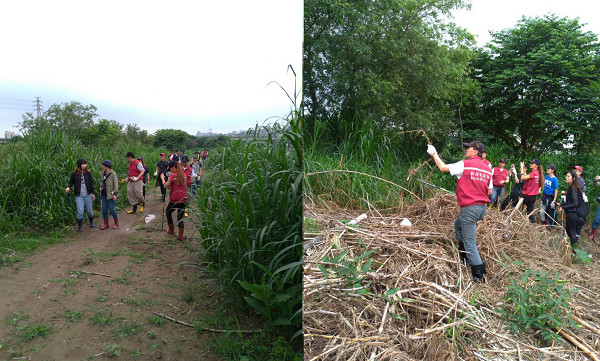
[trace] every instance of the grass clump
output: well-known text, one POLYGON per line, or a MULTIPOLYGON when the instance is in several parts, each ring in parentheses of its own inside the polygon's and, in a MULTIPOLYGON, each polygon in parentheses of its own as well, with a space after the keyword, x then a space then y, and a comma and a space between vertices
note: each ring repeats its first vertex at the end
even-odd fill
POLYGON ((552 279, 547 271, 533 271, 526 268, 519 282, 512 278, 506 294, 506 301, 500 310, 505 318, 507 328, 516 333, 527 331, 539 331, 543 340, 550 344, 554 342, 563 343, 562 338, 555 332, 561 328, 578 325, 571 318, 572 314, 568 304, 571 300, 571 294, 577 290, 570 290, 565 287, 566 281, 561 281, 557 273, 552 279))
POLYGON ((157 315, 154 315, 149 318, 148 323, 152 325, 158 326, 162 326, 165 322, 165 320, 161 317, 157 315))
POLYGON ((112 331, 119 339, 124 339, 132 335, 134 335, 141 331, 142 329, 141 325, 138 324, 132 321, 128 321, 130 322, 123 322, 118 324, 112 331))
POLYGON ((90 317, 91 322, 99 326, 103 326, 110 325, 117 320, 117 317, 113 314, 111 310, 105 307, 104 308, 100 308, 96 310, 94 314, 90 317))
POLYGON ((45 337, 52 331, 52 327, 44 324, 37 324, 35 325, 28 325, 24 327, 20 331, 19 337, 23 342, 27 342, 31 340, 36 339, 39 337, 45 337))
POLYGON ((67 319, 67 322, 77 323, 79 320, 79 319, 83 317, 83 313, 80 311, 78 311, 66 310, 64 313, 65 318, 67 319))
POLYGON ((234 333, 230 334, 215 336, 210 345, 211 349, 217 354, 231 360, 264 361, 301 361, 303 358, 303 353, 294 351, 284 338, 280 336, 273 336, 265 333, 246 338, 234 333))

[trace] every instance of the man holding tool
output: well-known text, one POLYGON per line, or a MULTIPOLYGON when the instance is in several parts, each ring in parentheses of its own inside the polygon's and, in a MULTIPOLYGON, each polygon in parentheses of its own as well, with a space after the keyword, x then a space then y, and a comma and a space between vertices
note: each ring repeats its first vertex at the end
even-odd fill
POLYGON ((482 161, 482 155, 485 151, 484 145, 477 140, 470 143, 463 143, 466 148, 465 159, 455 163, 446 165, 441 159, 434 146, 428 143, 427 153, 432 156, 439 170, 443 172, 447 172, 458 178, 456 193, 458 205, 462 208, 459 215, 454 224, 456 236, 459 242, 459 250, 462 262, 466 258, 471 266, 472 274, 475 282, 485 282, 484 277, 486 272, 485 263, 481 260, 476 243, 476 223, 486 215, 487 205, 493 188, 492 179, 492 172, 489 166, 482 161))

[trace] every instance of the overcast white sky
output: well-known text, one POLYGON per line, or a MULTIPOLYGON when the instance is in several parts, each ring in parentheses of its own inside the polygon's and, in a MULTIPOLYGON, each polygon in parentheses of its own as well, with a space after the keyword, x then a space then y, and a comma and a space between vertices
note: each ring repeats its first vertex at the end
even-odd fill
POLYGON ((600 35, 600 2, 593 0, 506 0, 499 1, 481 0, 471 0, 471 10, 463 10, 453 12, 457 24, 475 34, 478 46, 483 46, 490 41, 489 31, 500 31, 504 29, 515 27, 517 23, 523 16, 530 17, 542 17, 553 12, 557 17, 579 18, 581 23, 589 24, 582 29, 586 31, 591 31, 597 35, 600 35))
POLYGON ((177 128, 195 135, 197 131, 227 132, 252 127, 270 117, 285 116, 292 105, 279 86, 266 84, 276 80, 293 95, 295 81, 299 92, 301 83, 303 0, 211 1, 139 1, 21 0, 0 2, 0 138, 6 130, 13 131, 25 111, 33 111, 35 97, 41 97, 45 110, 52 104, 73 101, 97 106, 100 117, 114 120, 123 124, 137 124, 151 133, 161 128, 177 128), (297 75, 296 80, 287 66, 292 65, 297 75))

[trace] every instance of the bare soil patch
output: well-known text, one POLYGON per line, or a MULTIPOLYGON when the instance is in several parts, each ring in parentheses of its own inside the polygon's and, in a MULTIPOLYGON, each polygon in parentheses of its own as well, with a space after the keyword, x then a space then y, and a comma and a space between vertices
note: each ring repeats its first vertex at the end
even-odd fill
POLYGON ((23 262, 0 269, 0 359, 75 360, 102 358, 118 354, 125 359, 156 360, 222 360, 210 352, 208 345, 212 332, 196 330, 159 317, 154 313, 160 313, 191 324, 209 320, 217 313, 222 312, 223 297, 217 283, 205 269, 197 267, 201 262, 195 249, 200 246, 192 224, 194 216, 186 219, 185 234, 188 240, 181 242, 166 234, 166 218, 161 228, 161 215, 163 204, 151 188, 144 213, 129 215, 122 209, 119 214, 120 229, 112 230, 112 216, 109 229, 100 231, 101 214, 96 213, 97 228, 91 228, 85 223, 83 233, 74 232, 72 242, 58 244, 28 257, 23 262), (147 224, 143 221, 147 215, 155 215, 154 219, 147 224))

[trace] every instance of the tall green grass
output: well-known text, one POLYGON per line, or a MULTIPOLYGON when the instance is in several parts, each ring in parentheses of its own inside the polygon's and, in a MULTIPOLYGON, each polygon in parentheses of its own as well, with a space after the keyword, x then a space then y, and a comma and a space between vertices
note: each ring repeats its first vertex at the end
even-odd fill
MULTIPOLYGON (((305 134, 304 168, 306 176, 304 182, 305 194, 313 201, 328 208, 330 204, 353 209, 366 209, 371 206, 380 209, 398 208, 418 201, 408 190, 423 200, 440 190, 418 181, 420 179, 450 191, 454 192, 456 187, 456 178, 438 170, 430 156, 426 154, 426 138, 418 133, 404 133, 384 128, 368 118, 355 122, 346 122, 346 138, 335 144, 325 141, 334 137, 328 136, 325 123, 316 123, 311 134, 305 134), (333 170, 346 170, 365 174, 329 172, 333 170), (397 185, 390 184, 370 176, 382 178, 397 185), (410 171, 419 168, 415 173, 410 171), (410 180, 406 181, 410 173, 410 180)), ((535 153, 514 157, 512 150, 500 143, 486 144, 489 159, 495 167, 501 157, 506 157, 508 167, 512 162, 519 170, 519 162, 539 158, 544 166, 553 162, 558 168, 558 176, 561 190, 565 190, 564 173, 574 165, 581 165, 586 175, 587 192, 593 214, 596 205, 595 198, 600 192, 600 187, 594 187, 591 182, 594 176, 600 174, 600 166, 597 162, 598 154, 574 154, 567 151, 557 154, 535 153)), ((462 149, 459 139, 449 138, 445 144, 434 144, 447 164, 463 159, 462 149)))
POLYGON ((198 227, 204 251, 203 257, 219 275, 219 279, 235 296, 244 301, 262 316, 268 329, 281 331, 290 338, 294 333, 299 334, 301 326, 301 269, 302 249, 301 245, 302 205, 302 141, 299 115, 294 111, 290 116, 286 127, 269 130, 267 137, 259 137, 257 128, 249 139, 231 141, 225 146, 213 149, 210 158, 211 170, 203 181, 202 189, 193 205, 199 213, 201 221, 198 227))
MULTIPOLYGON (((151 147, 139 148, 85 146, 74 138, 63 133, 52 131, 46 131, 33 135, 26 135, 22 142, 0 145, 0 158, 4 160, 0 164, 0 232, 5 233, 21 232, 27 229, 44 230, 74 224, 76 208, 73 191, 70 196, 64 193, 71 174, 74 170, 78 158, 85 158, 93 176, 97 199, 94 204, 97 211, 100 207, 100 195, 98 189, 101 183, 102 168, 100 164, 103 159, 110 159, 119 178, 125 177, 127 173, 127 162, 124 156, 128 150, 149 159, 158 158, 159 150, 151 147)), ((126 196, 124 190, 118 197, 118 206, 126 205, 126 196)))

